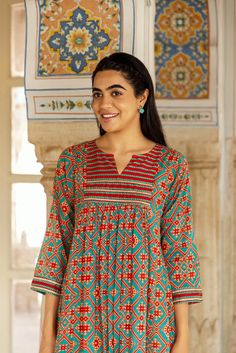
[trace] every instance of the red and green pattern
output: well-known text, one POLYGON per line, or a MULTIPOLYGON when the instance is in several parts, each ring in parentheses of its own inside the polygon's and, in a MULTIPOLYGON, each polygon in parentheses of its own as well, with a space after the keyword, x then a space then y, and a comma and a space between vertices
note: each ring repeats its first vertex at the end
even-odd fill
POLYGON ((149 153, 134 155, 122 173, 118 174, 113 155, 100 151, 94 140, 68 148, 59 157, 54 183, 54 196, 45 236, 35 270, 32 289, 42 293, 51 293, 60 296, 58 312, 56 348, 55 353, 105 352, 122 353, 169 353, 175 338, 174 304, 181 302, 197 303, 203 299, 200 284, 199 261, 192 225, 191 191, 187 161, 178 151, 156 144, 149 153))

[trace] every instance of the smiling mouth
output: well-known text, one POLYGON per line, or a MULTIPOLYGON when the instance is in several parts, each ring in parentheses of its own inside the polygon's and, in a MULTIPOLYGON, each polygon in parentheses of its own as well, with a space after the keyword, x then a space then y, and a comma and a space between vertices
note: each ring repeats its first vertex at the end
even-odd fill
POLYGON ((110 114, 101 114, 101 117, 106 120, 108 120, 116 117, 120 114, 118 113, 114 113, 110 114))

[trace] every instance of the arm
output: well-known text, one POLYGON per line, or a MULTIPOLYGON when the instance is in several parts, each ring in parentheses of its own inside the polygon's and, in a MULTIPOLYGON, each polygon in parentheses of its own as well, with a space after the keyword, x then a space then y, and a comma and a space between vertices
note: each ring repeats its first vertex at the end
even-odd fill
POLYGON ((53 193, 53 200, 49 216, 45 235, 37 261, 31 287, 34 290, 44 294, 49 293, 60 296, 61 288, 66 267, 73 235, 74 225, 74 166, 72 149, 66 149, 60 156, 58 161, 54 180, 53 193))
POLYGON ((40 347, 39 353, 52 353, 54 352, 56 337, 56 322, 57 312, 59 300, 59 296, 56 296, 52 294, 47 293, 45 296, 45 303, 43 320, 42 325, 42 331, 40 347))
POLYGON ((202 296, 200 277, 200 269, 198 251, 195 243, 192 220, 192 204, 190 178, 188 164, 185 158, 180 154, 170 156, 170 163, 171 167, 168 176, 168 180, 170 180, 169 193, 165 205, 162 217, 161 227, 162 245, 163 254, 170 282, 174 307, 176 327, 175 332, 175 342, 170 353, 188 353, 188 309, 190 304, 201 302, 202 296))
POLYGON ((188 353, 189 339, 188 315, 188 303, 183 303, 181 304, 175 304, 174 307, 175 314, 176 328, 176 337, 174 345, 171 351, 171 353, 188 353))
POLYGON ((202 301, 202 293, 200 279, 200 269, 198 251, 195 243, 192 220, 192 203, 190 179, 188 164, 185 158, 180 154, 175 154, 170 157, 170 165, 168 179, 171 182, 169 186, 169 193, 164 208, 161 223, 161 239, 163 255, 169 278, 172 291, 173 304, 182 303, 197 303, 202 301))

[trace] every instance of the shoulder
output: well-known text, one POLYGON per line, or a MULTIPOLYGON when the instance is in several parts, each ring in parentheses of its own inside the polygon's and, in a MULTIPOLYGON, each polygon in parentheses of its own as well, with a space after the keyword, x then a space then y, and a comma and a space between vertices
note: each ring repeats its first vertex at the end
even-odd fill
POLYGON ((158 165, 157 175, 159 178, 159 175, 163 173, 167 175, 169 181, 177 180, 178 179, 187 176, 189 173, 189 167, 187 159, 184 154, 170 147, 161 145, 158 145, 157 154, 156 159, 157 157, 157 167, 158 165))
POLYGON ((175 167, 173 168, 187 165, 188 163, 187 159, 184 154, 170 147, 166 146, 159 145, 158 156, 158 158, 160 162, 165 164, 166 166, 171 168, 173 167, 175 167))
POLYGON ((79 144, 72 145, 64 149, 61 153, 59 157, 59 161, 64 159, 71 160, 71 162, 76 164, 77 163, 83 161, 91 148, 92 148, 93 142, 95 140, 89 140, 91 141, 86 141, 79 144))
POLYGON ((60 154, 58 158, 57 163, 56 173, 58 176, 63 175, 73 175, 77 173, 81 174, 84 167, 86 163, 86 156, 92 143, 92 141, 88 141, 78 144, 72 145, 64 149, 60 154))

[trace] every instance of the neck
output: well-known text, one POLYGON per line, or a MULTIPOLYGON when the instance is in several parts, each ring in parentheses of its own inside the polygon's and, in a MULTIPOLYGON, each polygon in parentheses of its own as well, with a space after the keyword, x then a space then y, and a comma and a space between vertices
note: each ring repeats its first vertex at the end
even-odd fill
POLYGON ((141 149, 151 142, 142 134, 141 127, 139 126, 135 126, 137 127, 132 126, 131 128, 120 131, 114 132, 108 132, 100 138, 101 143, 102 143, 104 148, 105 148, 113 153, 117 152, 120 153, 130 152, 135 151, 141 149))

